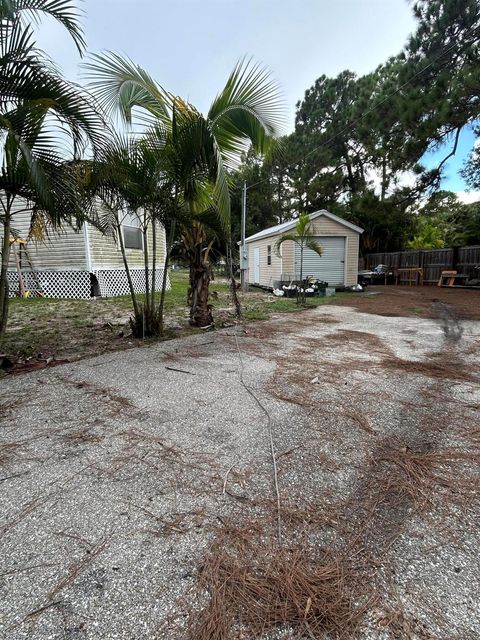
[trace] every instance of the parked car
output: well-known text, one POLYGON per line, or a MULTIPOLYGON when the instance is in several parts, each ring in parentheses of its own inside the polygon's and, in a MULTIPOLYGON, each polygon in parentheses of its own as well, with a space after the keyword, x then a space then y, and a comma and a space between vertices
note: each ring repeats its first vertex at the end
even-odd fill
POLYGON ((363 286, 366 286, 374 284, 392 284, 394 281, 394 271, 387 265, 380 264, 370 270, 363 270, 358 272, 358 283, 363 286))

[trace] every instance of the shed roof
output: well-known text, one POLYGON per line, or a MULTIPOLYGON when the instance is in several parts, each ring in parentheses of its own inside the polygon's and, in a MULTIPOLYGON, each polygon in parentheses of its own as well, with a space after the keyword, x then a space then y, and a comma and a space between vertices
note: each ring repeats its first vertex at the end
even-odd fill
MULTIPOLYGON (((265 229, 245 239, 246 243, 266 237, 277 235, 294 228, 298 220, 296 219, 265 229)), ((338 223, 355 231, 360 234, 363 233, 363 229, 346 220, 335 215, 324 209, 309 214, 310 221, 320 216, 324 216, 338 223)))

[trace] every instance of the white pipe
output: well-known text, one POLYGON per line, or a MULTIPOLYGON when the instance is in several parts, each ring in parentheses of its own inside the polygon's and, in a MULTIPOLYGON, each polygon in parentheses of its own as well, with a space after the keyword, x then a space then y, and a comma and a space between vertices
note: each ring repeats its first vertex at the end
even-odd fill
POLYGON ((87 271, 90 272, 92 271, 92 264, 90 247, 89 240, 88 223, 84 221, 83 226, 83 231, 85 246, 86 268, 87 271))

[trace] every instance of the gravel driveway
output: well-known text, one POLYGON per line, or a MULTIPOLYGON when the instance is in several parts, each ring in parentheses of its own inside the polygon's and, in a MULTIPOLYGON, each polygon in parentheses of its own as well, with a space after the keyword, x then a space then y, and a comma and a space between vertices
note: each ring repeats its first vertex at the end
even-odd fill
MULTIPOLYGON (((474 639, 480 637, 480 579, 478 490, 480 321, 458 321, 449 306, 439 303, 438 320, 370 315, 346 307, 330 306, 124 352, 110 354, 0 381, 0 637, 10 640, 108 640, 188 637, 193 594, 207 552, 224 524, 262 517, 270 502, 291 545, 299 526, 287 517, 287 508, 306 509, 330 514, 330 528, 316 531, 319 546, 339 549, 349 524, 362 566, 352 562, 344 581, 355 583, 355 570, 367 577, 373 594, 356 618, 354 637, 375 639, 404 638, 474 639), (273 439, 280 504, 278 511, 270 435, 273 439)), ((288 622, 264 637, 307 638, 288 622)), ((358 591, 351 599, 354 608, 366 592, 358 591)), ((234 637, 252 638, 237 625, 234 637)))

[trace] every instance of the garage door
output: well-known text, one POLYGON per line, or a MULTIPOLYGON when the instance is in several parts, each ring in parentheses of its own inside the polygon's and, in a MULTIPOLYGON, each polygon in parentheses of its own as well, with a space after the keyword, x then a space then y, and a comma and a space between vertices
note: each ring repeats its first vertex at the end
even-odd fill
MULTIPOLYGON (((323 252, 321 257, 313 251, 309 249, 304 249, 303 266, 303 276, 313 276, 327 282, 332 286, 343 285, 344 281, 345 257, 345 237, 329 236, 321 236, 314 239, 321 245, 323 252)), ((300 247, 295 244, 295 270, 296 274, 300 274, 300 247)))

